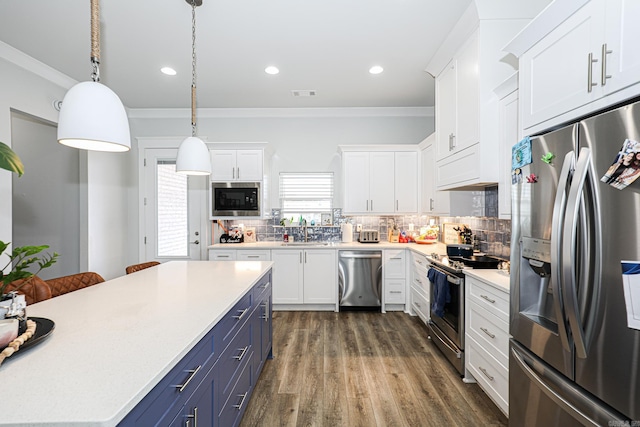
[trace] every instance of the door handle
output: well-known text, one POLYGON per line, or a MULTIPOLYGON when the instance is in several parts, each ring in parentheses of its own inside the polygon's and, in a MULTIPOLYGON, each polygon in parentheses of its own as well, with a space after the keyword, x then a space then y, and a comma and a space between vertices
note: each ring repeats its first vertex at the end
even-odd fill
POLYGON ((430 198, 430 210, 433 211, 434 209, 434 199, 432 198, 430 198))
POLYGON ((574 151, 570 151, 565 157, 559 178, 557 191, 554 203, 551 234, 551 259, 556 260, 555 265, 552 265, 551 280, 551 286, 554 303, 559 335, 561 340, 562 345, 565 351, 570 351, 567 328, 565 322, 563 299, 561 290, 562 250, 562 225, 564 220, 566 205, 566 193, 569 175, 574 163, 574 151))
POLYGON ((593 58, 593 54, 591 51, 588 55, 588 71, 587 75, 588 79, 588 93, 591 93, 592 91, 593 86, 595 86, 598 84, 593 82, 593 63, 595 63, 599 60, 593 58))
POLYGON ((607 44, 605 42, 602 46, 602 51, 601 58, 602 56, 601 73, 601 85, 604 86, 606 85, 606 80, 611 78, 612 76, 607 74, 607 55, 612 53, 612 50, 608 50, 607 48, 607 44))
POLYGON ((199 240, 196 239, 195 241, 189 243, 194 244, 198 245, 200 243, 199 240))
POLYGON ((567 213, 564 219, 562 243, 563 254, 569 254, 567 262, 562 261, 563 281, 562 292, 571 330, 575 345, 577 356, 583 359, 587 357, 587 348, 585 340, 585 335, 581 326, 581 318, 577 300, 576 267, 574 262, 577 250, 577 228, 579 216, 580 200, 591 160, 591 149, 584 147, 580 151, 567 201, 567 213))

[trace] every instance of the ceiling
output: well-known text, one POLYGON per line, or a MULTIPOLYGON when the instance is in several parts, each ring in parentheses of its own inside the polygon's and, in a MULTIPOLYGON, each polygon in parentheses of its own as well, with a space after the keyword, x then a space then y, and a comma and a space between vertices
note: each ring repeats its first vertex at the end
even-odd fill
MULTIPOLYGON (((434 105, 434 80, 424 71, 429 61, 472 0, 205 0, 196 10, 197 84, 198 108, 343 107, 428 107, 434 105), (293 97, 292 90, 316 90, 315 97, 293 97), (263 71, 270 64, 281 69, 278 75, 268 75, 263 71), (371 75, 368 71, 373 64, 384 67, 383 74, 371 75)), ((117 93, 127 108, 189 108, 191 76, 191 7, 183 0, 107 0, 101 2, 101 81, 117 93), (159 73, 162 66, 174 67, 178 74, 172 77, 159 73)), ((0 2, 0 40, 78 81, 90 80, 90 1, 5 0, 0 2)))

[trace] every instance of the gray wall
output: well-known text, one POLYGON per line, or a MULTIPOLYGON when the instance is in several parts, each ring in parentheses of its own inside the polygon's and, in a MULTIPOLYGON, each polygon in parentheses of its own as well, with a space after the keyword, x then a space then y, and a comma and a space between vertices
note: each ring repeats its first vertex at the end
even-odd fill
MULTIPOLYGON (((218 143, 267 142, 265 165, 267 180, 265 185, 269 192, 271 207, 278 207, 278 176, 280 172, 316 171, 321 172, 335 172, 335 191, 334 200, 337 208, 342 203, 341 184, 341 160, 338 145, 417 144, 434 131, 433 109, 403 109, 258 109, 198 110, 198 135, 211 144, 218 143)), ((189 136, 191 132, 189 109, 174 110, 129 110, 132 137, 137 138, 189 136)), ((138 235, 138 190, 130 194, 130 225, 137 228, 131 231, 132 235, 138 235)), ((135 169, 137 165, 137 157, 130 166, 135 169)), ((130 243, 138 245, 138 239, 130 243)), ((135 155, 139 155, 136 148, 135 155)))
POLYGON ((56 143, 57 130, 56 126, 15 111, 12 115, 12 146, 25 165, 25 173, 21 178, 14 174, 12 183, 13 195, 13 232, 12 245, 17 246, 46 244, 50 246, 49 253, 57 252, 61 255, 57 263, 38 274, 44 279, 53 278, 80 272, 80 194, 79 151, 56 143))

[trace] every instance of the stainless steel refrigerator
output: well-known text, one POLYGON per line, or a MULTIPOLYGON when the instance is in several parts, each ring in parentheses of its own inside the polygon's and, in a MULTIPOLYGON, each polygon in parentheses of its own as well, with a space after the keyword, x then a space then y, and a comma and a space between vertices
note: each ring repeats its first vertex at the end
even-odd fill
POLYGON ((533 138, 514 149, 514 169, 512 177, 512 223, 510 345, 509 422, 511 426, 640 425, 640 330, 629 327, 623 285, 621 261, 630 260, 640 262, 640 180, 620 183, 614 178, 616 166, 631 167, 620 160, 638 147, 632 144, 640 139, 640 103, 634 103, 591 117, 569 126, 533 138))

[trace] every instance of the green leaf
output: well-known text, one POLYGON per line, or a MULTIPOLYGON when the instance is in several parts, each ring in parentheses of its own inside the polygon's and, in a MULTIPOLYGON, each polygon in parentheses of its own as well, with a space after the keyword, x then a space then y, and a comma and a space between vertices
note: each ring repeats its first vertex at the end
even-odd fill
POLYGON ((17 154, 8 146, 0 141, 0 168, 13 172, 17 173, 19 177, 22 176, 24 172, 24 166, 21 160, 17 154))

